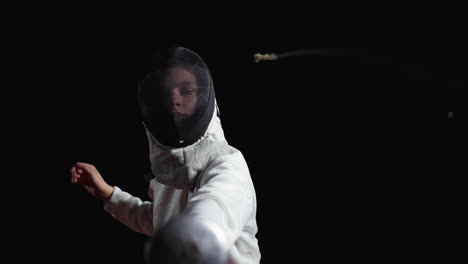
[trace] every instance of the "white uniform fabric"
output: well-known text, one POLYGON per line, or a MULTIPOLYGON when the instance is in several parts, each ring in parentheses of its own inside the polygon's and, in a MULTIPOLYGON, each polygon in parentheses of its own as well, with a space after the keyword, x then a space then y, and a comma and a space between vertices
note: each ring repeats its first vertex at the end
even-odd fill
MULTIPOLYGON (((116 186, 111 197, 104 205, 105 210, 110 213, 113 217, 133 230, 150 236, 172 218, 184 212, 203 221, 217 226, 219 230, 223 231, 224 246, 228 249, 228 263, 259 263, 261 256, 256 235, 258 230, 256 220, 256 195, 247 164, 241 152, 231 147, 234 151, 220 155, 211 160, 202 169, 198 164, 185 166, 195 166, 200 175, 194 180, 193 189, 177 189, 172 186, 164 185, 153 179, 150 183, 149 192, 152 202, 144 201, 125 192, 116 186)), ((219 117, 215 113, 204 137, 193 145, 195 145, 208 141, 226 141, 224 135, 219 117)), ((167 152, 162 145, 150 144, 150 155, 154 158, 158 151, 167 152)), ((189 155, 197 151, 186 151, 183 155, 189 155)), ((193 160, 190 156, 185 160, 193 160)))

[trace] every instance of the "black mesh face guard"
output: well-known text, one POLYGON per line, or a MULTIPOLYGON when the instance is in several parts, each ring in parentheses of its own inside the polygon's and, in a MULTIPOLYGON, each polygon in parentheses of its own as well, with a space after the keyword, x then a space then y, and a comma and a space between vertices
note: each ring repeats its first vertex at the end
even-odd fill
POLYGON ((201 58, 194 52, 185 48, 177 47, 164 54, 160 54, 157 58, 155 70, 146 76, 139 86, 139 105, 145 126, 159 143, 174 148, 184 147, 194 143, 204 135, 213 115, 215 99, 211 76, 208 68, 201 58))

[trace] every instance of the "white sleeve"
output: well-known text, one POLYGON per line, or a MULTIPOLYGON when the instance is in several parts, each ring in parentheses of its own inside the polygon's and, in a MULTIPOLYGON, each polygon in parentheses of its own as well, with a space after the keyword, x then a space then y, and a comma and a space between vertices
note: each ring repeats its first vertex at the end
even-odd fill
POLYGON ((120 222, 126 225, 131 229, 139 233, 145 234, 149 236, 153 235, 153 207, 152 203, 147 201, 143 202, 140 198, 135 197, 115 186, 114 191, 109 200, 104 203, 104 209, 120 222))
POLYGON ((216 225, 225 233, 221 236, 224 237, 227 248, 230 248, 239 237, 245 227, 248 220, 255 211, 255 192, 248 168, 243 157, 232 157, 231 159, 218 159, 213 161, 202 176, 200 187, 188 201, 186 213, 205 221, 216 225))

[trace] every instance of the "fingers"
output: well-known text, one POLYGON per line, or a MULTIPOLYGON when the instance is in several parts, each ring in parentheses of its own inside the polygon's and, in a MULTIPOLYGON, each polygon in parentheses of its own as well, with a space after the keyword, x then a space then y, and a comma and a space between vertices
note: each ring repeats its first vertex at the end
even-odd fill
POLYGON ((74 166, 72 166, 71 170, 70 168, 71 178, 71 182, 73 183, 77 183, 79 178, 79 176, 76 170, 76 167, 74 166))
POLYGON ((71 180, 72 183, 78 183, 79 180, 81 175, 76 173, 72 173, 71 180))
POLYGON ((87 170, 94 169, 95 167, 91 164, 79 162, 77 162, 74 166, 78 169, 87 170))
POLYGON ((78 174, 82 174, 84 171, 91 174, 95 173, 97 170, 94 165, 86 163, 78 162, 73 166, 76 167, 76 171, 78 174))
POLYGON ((84 171, 88 171, 88 172, 93 170, 96 168, 91 164, 89 164, 81 162, 77 162, 70 170, 71 176, 71 182, 74 183, 78 183, 79 180, 84 171))
POLYGON ((71 170, 70 168, 70 172, 72 175, 76 174, 76 167, 74 166, 72 166, 71 170))
POLYGON ((71 181, 71 183, 75 184, 78 183, 80 177, 79 176, 73 177, 75 176, 72 176, 71 181))

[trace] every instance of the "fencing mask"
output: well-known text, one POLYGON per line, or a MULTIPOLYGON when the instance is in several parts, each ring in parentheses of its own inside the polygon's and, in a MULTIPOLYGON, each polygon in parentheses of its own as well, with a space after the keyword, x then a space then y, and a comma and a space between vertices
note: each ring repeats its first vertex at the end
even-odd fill
POLYGON ((212 81, 207 64, 194 52, 184 47, 171 47, 157 54, 154 63, 154 68, 139 84, 139 105, 144 124, 153 137, 161 144, 173 148, 180 148, 193 144, 203 136, 212 118, 215 105, 215 95, 212 81))

